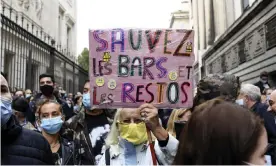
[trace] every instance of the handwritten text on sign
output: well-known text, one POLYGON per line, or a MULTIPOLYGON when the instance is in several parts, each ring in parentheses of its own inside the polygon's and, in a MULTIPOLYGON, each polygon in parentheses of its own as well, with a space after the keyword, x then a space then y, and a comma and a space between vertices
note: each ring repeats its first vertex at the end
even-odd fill
POLYGON ((170 30, 172 29, 156 30, 126 29, 113 29, 111 30, 93 30, 89 32, 90 48, 90 77, 91 89, 93 89, 93 93, 91 93, 91 103, 93 103, 93 108, 110 108, 133 107, 137 107, 144 103, 151 103, 160 108, 180 108, 192 106, 193 90, 192 76, 193 72, 192 65, 194 61, 193 46, 193 41, 194 33, 190 30, 170 30))

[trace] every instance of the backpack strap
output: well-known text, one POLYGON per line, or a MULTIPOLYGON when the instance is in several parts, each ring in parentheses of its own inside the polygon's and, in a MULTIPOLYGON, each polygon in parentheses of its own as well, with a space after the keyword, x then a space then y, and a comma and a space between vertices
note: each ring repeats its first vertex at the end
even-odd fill
POLYGON ((110 148, 107 148, 105 152, 105 162, 107 166, 111 165, 110 164, 110 148))

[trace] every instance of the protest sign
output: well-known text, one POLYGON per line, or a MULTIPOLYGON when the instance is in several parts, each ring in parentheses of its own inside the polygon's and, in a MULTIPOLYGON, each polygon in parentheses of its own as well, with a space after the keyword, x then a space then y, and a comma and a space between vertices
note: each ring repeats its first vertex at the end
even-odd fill
POLYGON ((133 108, 138 107, 144 103, 150 103, 159 108, 183 108, 192 106, 193 96, 193 69, 194 57, 193 50, 194 32, 191 30, 153 29, 114 29, 110 30, 89 30, 89 59, 90 63, 89 67, 90 75, 91 97, 91 102, 94 108, 133 108))

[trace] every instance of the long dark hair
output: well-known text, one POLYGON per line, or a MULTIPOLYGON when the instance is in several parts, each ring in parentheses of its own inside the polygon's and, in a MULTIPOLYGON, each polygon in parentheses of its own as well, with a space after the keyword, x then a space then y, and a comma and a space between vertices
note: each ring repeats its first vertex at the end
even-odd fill
POLYGON ((237 105, 219 99, 215 99, 204 103, 197 107, 196 108, 186 126, 181 134, 178 150, 174 161, 174 165, 240 165, 244 164, 243 161, 248 161, 250 157, 255 150, 259 139, 265 130, 261 119, 249 111, 237 105))

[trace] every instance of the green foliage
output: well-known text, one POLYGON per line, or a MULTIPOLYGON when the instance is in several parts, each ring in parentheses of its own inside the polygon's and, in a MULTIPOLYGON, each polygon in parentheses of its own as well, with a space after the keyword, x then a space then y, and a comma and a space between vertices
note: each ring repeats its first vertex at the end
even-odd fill
POLYGON ((84 48, 82 52, 78 57, 78 62, 81 67, 87 71, 89 70, 89 50, 86 48, 84 48))

